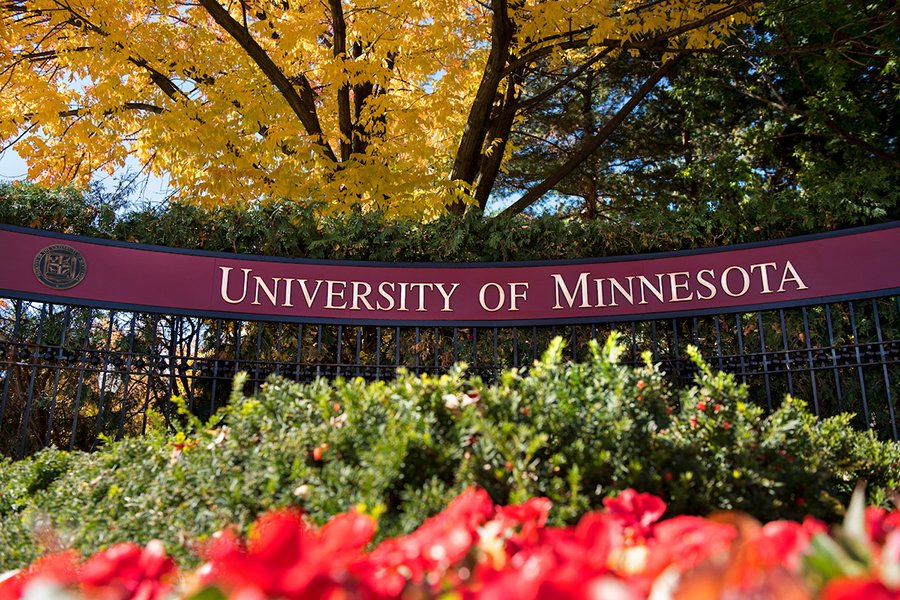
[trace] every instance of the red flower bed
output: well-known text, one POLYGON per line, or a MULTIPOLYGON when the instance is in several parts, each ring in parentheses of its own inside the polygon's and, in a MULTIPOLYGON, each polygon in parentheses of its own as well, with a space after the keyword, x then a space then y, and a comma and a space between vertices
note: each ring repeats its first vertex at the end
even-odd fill
POLYGON ((157 541, 142 547, 120 543, 83 561, 73 552, 49 555, 0 582, 0 600, 83 597, 104 600, 160 600, 173 597, 214 600, 397 598, 521 599, 744 598, 809 598, 877 600, 900 597, 900 510, 864 509, 861 492, 855 496, 844 525, 831 531, 820 521, 758 523, 738 513, 723 513, 705 518, 682 516, 661 520, 667 506, 658 497, 629 490, 604 502, 605 510, 587 514, 573 527, 546 527, 550 502, 540 497, 516 506, 495 506, 483 490, 469 489, 410 535, 385 541, 367 551, 377 525, 371 517, 353 511, 337 516, 319 529, 308 524, 299 510, 274 511, 259 518, 247 540, 225 530, 202 549, 203 566, 191 573, 180 573, 157 541))

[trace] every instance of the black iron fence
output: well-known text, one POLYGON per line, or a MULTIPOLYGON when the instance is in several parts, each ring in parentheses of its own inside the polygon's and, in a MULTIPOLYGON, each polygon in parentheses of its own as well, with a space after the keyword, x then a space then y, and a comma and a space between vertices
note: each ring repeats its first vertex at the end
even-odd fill
POLYGON ((491 381, 503 369, 528 367, 557 335, 566 339, 569 360, 584 360, 589 339, 603 339, 615 330, 626 350, 625 361, 637 364, 648 351, 676 383, 692 379, 695 368, 686 355, 687 345, 695 345, 714 368, 732 372, 750 387, 751 398, 771 410, 788 394, 804 399, 819 417, 852 411, 856 427, 873 429, 882 438, 898 440, 897 400, 900 390, 900 297, 893 295, 826 304, 818 303, 763 311, 560 326, 449 327, 336 325, 214 318, 113 310, 0 296, 0 453, 19 458, 48 445, 72 449, 93 449, 101 439, 141 434, 151 428, 166 426, 174 416, 173 395, 181 396, 193 412, 205 418, 227 401, 234 373, 248 372, 248 386, 257 386, 273 373, 303 382, 319 377, 391 378, 399 367, 417 373, 442 373, 456 362, 467 362, 469 371, 491 381))

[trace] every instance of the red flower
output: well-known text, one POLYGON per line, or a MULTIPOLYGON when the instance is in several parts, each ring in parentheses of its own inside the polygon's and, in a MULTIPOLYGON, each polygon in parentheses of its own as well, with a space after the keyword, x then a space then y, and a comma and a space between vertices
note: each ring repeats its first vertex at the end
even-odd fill
POLYGON ((870 540, 875 543, 879 544, 883 544, 888 534, 893 531, 900 530, 900 510, 888 511, 880 507, 872 506, 868 506, 865 512, 865 519, 866 529, 870 540))
POLYGON ((175 574, 176 568, 173 560, 166 555, 162 542, 155 540, 150 542, 143 549, 132 543, 117 544, 105 551, 97 553, 83 564, 79 579, 87 594, 101 596, 106 600, 153 600, 164 597, 170 589, 168 579, 175 574))
POLYGON ((654 576, 674 564, 679 570, 684 571, 697 565, 710 556, 727 552, 738 532, 733 526, 714 522, 703 518, 690 516, 678 516, 656 524, 653 528, 653 539, 649 546, 650 554, 647 560, 647 575, 654 576))
POLYGON ((498 507, 495 520, 500 521, 504 528, 511 528, 519 526, 530 531, 543 527, 546 523, 553 502, 546 498, 532 498, 522 504, 502 507, 498 507))
POLYGON ((37 579, 52 581, 62 586, 70 585, 78 581, 78 555, 73 551, 68 551, 50 554, 40 558, 26 568, 9 578, 0 582, 0 600, 20 600, 28 584, 37 579))
POLYGON ((507 542, 508 561, 499 569, 489 562, 479 563, 473 578, 474 586, 463 594, 464 598, 487 600, 514 598, 522 600, 612 598, 632 599, 638 597, 637 591, 610 573, 609 564, 612 553, 623 546, 622 525, 608 513, 593 512, 585 515, 575 528, 544 528, 537 530, 535 542, 524 546, 514 543, 513 538, 507 542))
MULTIPOLYGON (((471 487, 410 535, 385 541, 367 555, 364 549, 375 533, 374 519, 354 512, 338 515, 318 530, 308 524, 299 510, 281 510, 266 514, 256 521, 247 542, 228 530, 220 534, 205 548, 206 565, 197 573, 199 583, 218 587, 231 600, 320 600, 456 597, 462 600, 529 600, 614 598, 628 600, 671 592, 678 598, 736 597, 810 598, 801 567, 803 555, 815 535, 828 535, 824 523, 808 517, 803 523, 776 521, 764 525, 737 513, 723 513, 707 518, 680 516, 660 522, 667 505, 658 497, 629 489, 604 500, 605 511, 587 513, 575 527, 546 527, 551 501, 535 497, 519 505, 495 507, 485 491, 471 487)), ((93 600, 159 600, 172 592, 169 583, 177 572, 158 540, 143 547, 122 543, 96 555, 80 566, 76 554, 49 555, 0 584, 0 600, 20 600, 29 582, 44 578, 93 600)), ((866 526, 872 545, 874 567, 864 575, 828 580, 820 596, 826 600, 862 599, 875 600, 900 599, 887 567, 900 562, 900 511, 866 510, 866 526)))
POLYGON ((757 530, 744 544, 744 562, 754 570, 770 569, 782 566, 792 573, 798 573, 801 565, 801 555, 807 548, 813 536, 820 533, 827 533, 827 528, 823 523, 813 518, 807 518, 802 524, 791 521, 775 521, 767 523, 757 530))
POLYGON ((634 537, 642 539, 648 537, 650 533, 650 526, 657 521, 665 513, 666 505, 661 499, 651 494, 639 493, 632 489, 626 489, 614 498, 604 498, 603 503, 611 516, 620 522, 625 531, 626 537, 634 537))
POLYGON ((879 581, 870 579, 845 577, 832 580, 822 591, 820 600, 897 600, 898 593, 887 588, 879 581))
MULTIPOLYGON (((575 529, 575 538, 580 546, 581 550, 582 561, 595 570, 605 571, 611 553, 623 545, 628 529, 624 521, 611 512, 606 514, 596 512, 588 513, 582 517, 575 529)), ((650 510, 641 512, 636 524, 640 525, 648 521, 655 512, 655 507, 650 507, 650 510)), ((651 494, 639 494, 644 498, 640 498, 638 502, 651 498, 663 502, 651 494)))
POLYGON ((519 600, 535 600, 540 597, 539 587, 546 576, 556 568, 558 564, 554 555, 550 548, 537 546, 515 553, 505 568, 497 569, 487 565, 479 564, 473 578, 475 585, 463 591, 462 597, 467 600, 506 600, 512 598, 519 600))
POLYGON ((383 595, 398 595, 409 580, 416 584, 437 582, 448 569, 459 562, 467 555, 478 538, 478 527, 487 521, 494 511, 494 506, 484 489, 469 488, 452 501, 444 511, 429 519, 418 529, 407 536, 386 540, 373 550, 366 561, 361 561, 352 569, 358 576, 367 580, 370 586, 383 595), (433 575, 429 581, 425 582, 426 574, 433 575))
POLYGON ((585 577, 584 573, 576 569, 561 569, 552 573, 539 589, 538 598, 552 600, 563 598, 575 600, 637 600, 645 596, 636 589, 621 579, 608 575, 596 575, 585 577))
POLYGON ((327 597, 343 586, 348 567, 361 556, 362 549, 374 536, 375 524, 371 518, 354 512, 338 515, 317 532, 306 524, 298 510, 283 510, 266 514, 256 522, 246 549, 233 534, 225 533, 215 540, 206 548, 207 564, 205 582, 221 584, 231 592, 231 598, 265 597, 302 598, 327 597))
POLYGON ((354 511, 335 516, 319 530, 317 551, 326 554, 331 558, 339 556, 354 556, 371 541, 376 529, 376 524, 373 519, 354 511))

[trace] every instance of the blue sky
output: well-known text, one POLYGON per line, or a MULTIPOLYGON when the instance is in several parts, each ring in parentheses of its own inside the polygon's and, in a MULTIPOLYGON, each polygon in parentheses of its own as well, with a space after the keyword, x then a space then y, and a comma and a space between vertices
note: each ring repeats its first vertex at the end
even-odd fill
MULTIPOLYGON (((157 205, 165 202, 168 194, 167 179, 150 176, 140 176, 131 199, 132 204, 140 206, 148 204, 157 205)), ((28 164, 12 149, 8 149, 0 154, 0 182, 9 182, 19 180, 26 180, 28 164)), ((123 169, 110 176, 98 176, 94 179, 109 189, 114 189, 116 181, 127 171, 123 169)), ((133 171, 137 170, 138 162, 133 160, 133 165, 129 165, 133 171)))

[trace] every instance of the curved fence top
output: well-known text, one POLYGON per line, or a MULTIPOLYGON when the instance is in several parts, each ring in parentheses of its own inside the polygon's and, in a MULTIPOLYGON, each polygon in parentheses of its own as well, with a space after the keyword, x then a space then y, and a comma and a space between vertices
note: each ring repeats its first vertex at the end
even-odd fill
POLYGON ((437 325, 531 324, 596 322, 794 306, 815 300, 844 300, 900 290, 900 222, 769 242, 712 249, 587 260, 504 263, 373 263, 265 257, 184 250, 79 237, 1 225, 0 292, 13 297, 105 307, 221 317, 323 323, 437 325))

